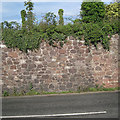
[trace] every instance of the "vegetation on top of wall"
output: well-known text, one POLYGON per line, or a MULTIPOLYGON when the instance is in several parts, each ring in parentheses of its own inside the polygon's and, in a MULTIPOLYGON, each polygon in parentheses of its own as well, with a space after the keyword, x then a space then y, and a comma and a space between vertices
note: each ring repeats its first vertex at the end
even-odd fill
POLYGON ((81 6, 81 11, 82 21, 86 23, 88 23, 93 22, 93 23, 102 21, 105 15, 105 6, 103 2, 98 2, 98 0, 93 0, 96 2, 84 2, 84 0, 81 6))
POLYGON ((107 5, 105 9, 106 9, 106 12, 105 17, 110 20, 116 19, 120 19, 120 4, 119 4, 115 2, 115 3, 107 5))
POLYGON ((116 34, 114 33, 119 33, 120 29, 119 25, 120 23, 118 19, 119 15, 115 12, 115 15, 107 13, 113 10, 111 7, 111 9, 107 6, 114 6, 115 11, 118 10, 118 6, 116 5, 120 5, 120 3, 115 3, 108 5, 106 5, 102 2, 98 2, 95 0, 95 2, 86 2, 84 1, 81 6, 81 10, 80 15, 82 18, 74 20, 73 23, 69 23, 65 25, 64 26, 63 14, 63 10, 61 9, 60 8, 58 12, 60 17, 59 21, 56 20, 56 16, 55 14, 50 12, 46 13, 42 20, 38 23, 35 23, 35 20, 34 13, 32 12, 34 5, 30 0, 28 0, 25 4, 26 9, 21 11, 22 25, 21 27, 18 23, 13 22, 9 22, 5 21, 1 23, 2 35, 2 39, 5 45, 10 48, 18 48, 22 51, 28 52, 26 51, 31 50, 38 49, 40 44, 43 40, 55 47, 59 44, 62 47, 66 41, 67 36, 72 36, 80 40, 84 35, 85 43, 87 46, 94 45, 97 49, 97 43, 101 43, 105 49, 109 50, 109 42, 111 35, 116 34))
POLYGON ((59 15, 59 23, 60 25, 64 25, 64 21, 63 16, 64 10, 63 9, 59 9, 58 13, 59 15))

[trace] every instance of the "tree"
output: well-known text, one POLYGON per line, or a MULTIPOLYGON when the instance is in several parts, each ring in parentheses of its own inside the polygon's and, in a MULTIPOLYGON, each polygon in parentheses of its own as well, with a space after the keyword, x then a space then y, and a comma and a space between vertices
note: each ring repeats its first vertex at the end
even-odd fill
POLYGON ((105 17, 109 20, 117 19, 120 18, 120 12, 119 14, 120 10, 120 3, 115 2, 115 3, 107 5, 106 6, 105 8, 106 12, 105 17))
POLYGON ((26 11, 24 10, 21 11, 22 24, 22 28, 25 28, 26 26, 26 11))
POLYGON ((58 13, 59 15, 59 25, 64 25, 64 21, 63 16, 64 10, 63 9, 59 9, 58 13))
POLYGON ((44 18, 45 22, 49 25, 56 25, 56 15, 53 13, 49 12, 45 14, 44 18))
POLYGON ((34 6, 33 7, 34 4, 30 1, 32 0, 29 0, 24 2, 24 6, 26 6, 26 10, 23 10, 21 11, 22 23, 23 28, 24 26, 28 28, 30 30, 33 26, 34 20, 34 18, 35 20, 34 15, 32 11, 34 6), (26 25, 25 26, 25 24, 26 24, 26 25))
POLYGON ((96 23, 94 22, 99 22, 104 18, 105 14, 105 6, 103 2, 100 2, 100 0, 89 0, 89 2, 88 2, 85 0, 84 0, 81 6, 81 12, 80 12, 82 19, 83 22, 88 23, 92 22, 96 23))
POLYGON ((19 29, 20 28, 19 23, 18 23, 15 21, 7 22, 9 21, 5 21, 1 23, 1 27, 2 31, 4 28, 9 29, 19 29))

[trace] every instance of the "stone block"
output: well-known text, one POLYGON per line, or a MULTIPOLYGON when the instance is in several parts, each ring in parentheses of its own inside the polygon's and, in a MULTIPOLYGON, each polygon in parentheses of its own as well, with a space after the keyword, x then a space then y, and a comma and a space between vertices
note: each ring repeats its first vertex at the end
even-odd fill
POLYGON ((27 68, 27 64, 22 64, 21 67, 23 68, 27 68))
POLYGON ((48 67, 57 67, 58 66, 57 62, 52 62, 48 64, 48 67))
POLYGON ((35 64, 29 64, 28 67, 29 70, 31 70, 37 67, 36 66, 35 64))
POLYGON ((70 69, 69 68, 69 72, 73 74, 74 72, 75 74, 77 70, 74 68, 70 69))
POLYGON ((44 65, 40 64, 36 67, 38 68, 42 68, 43 66, 44 65))
POLYGON ((7 64, 10 65, 12 64, 12 60, 10 59, 11 58, 7 59, 7 64))
POLYGON ((8 55, 9 57, 16 58, 18 57, 18 54, 15 52, 9 52, 8 55))
POLYGON ((65 90, 65 86, 64 85, 60 85, 59 89, 64 91, 65 90))
POLYGON ((16 69, 16 65, 12 65, 11 67, 10 65, 10 69, 16 69))
POLYGON ((49 75, 42 75, 42 79, 48 79, 49 77, 49 75))
POLYGON ((54 89, 54 85, 52 84, 50 84, 49 87, 49 89, 54 89))
POLYGON ((73 53, 76 53, 76 50, 73 49, 69 52, 73 53))
POLYGON ((72 88, 72 83, 67 83, 67 88, 72 88))
POLYGON ((66 52, 66 50, 62 49, 60 49, 59 52, 61 54, 65 54, 66 52))
POLYGON ((97 66, 95 69, 95 70, 100 71, 102 70, 101 67, 97 66))

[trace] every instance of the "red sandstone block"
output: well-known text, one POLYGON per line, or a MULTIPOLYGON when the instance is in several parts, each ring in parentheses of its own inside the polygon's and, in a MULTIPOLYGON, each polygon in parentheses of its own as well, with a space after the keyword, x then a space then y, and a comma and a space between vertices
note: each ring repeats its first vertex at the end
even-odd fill
POLYGON ((16 69, 16 67, 17 66, 13 65, 9 68, 12 69, 16 69))
POLYGON ((27 68, 27 64, 22 64, 22 68, 27 68))
POLYGON ((90 51, 87 47, 86 52, 87 53, 91 52, 90 51))
POLYGON ((96 61, 97 61, 101 58, 98 56, 93 56, 93 60, 96 61))
POLYGON ((86 48, 88 47, 84 45, 82 46, 80 47, 82 48, 86 48))
POLYGON ((9 57, 16 58, 18 57, 18 54, 15 52, 9 52, 8 55, 9 57))
POLYGON ((84 43, 80 42, 79 41, 78 46, 82 46, 83 44, 84 43))
POLYGON ((73 43, 71 41, 67 41, 66 45, 71 45, 73 43))
POLYGON ((77 41, 75 41, 77 40, 73 41, 73 45, 77 45, 77 41))
POLYGON ((66 50, 62 49, 60 49, 59 52, 61 54, 65 54, 66 52, 66 50))

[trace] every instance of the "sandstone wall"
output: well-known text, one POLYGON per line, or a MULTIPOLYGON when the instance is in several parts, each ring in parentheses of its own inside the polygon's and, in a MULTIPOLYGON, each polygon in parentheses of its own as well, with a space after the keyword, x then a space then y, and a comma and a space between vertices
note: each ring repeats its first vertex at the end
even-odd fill
POLYGON ((117 87, 118 85, 118 42, 119 36, 115 35, 111 38, 110 43, 110 51, 104 50, 101 45, 98 45, 98 50, 93 46, 91 46, 90 51, 88 47, 84 45, 84 41, 74 40, 74 38, 72 37, 68 37, 68 43, 64 44, 63 48, 57 47, 53 47, 49 46, 46 42, 41 43, 39 50, 33 52, 29 51, 27 54, 22 52, 17 49, 6 48, 4 45, 1 45, 2 53, 2 85, 3 91, 6 90, 12 93, 15 87, 19 92, 23 90, 27 91, 28 90, 29 90, 30 83, 32 83, 34 89, 40 92, 41 91, 50 91, 48 92, 56 91, 60 92, 61 91, 66 91, 70 90, 75 91, 79 88, 83 89, 89 87, 94 87, 96 84, 103 85, 106 87, 117 87))

